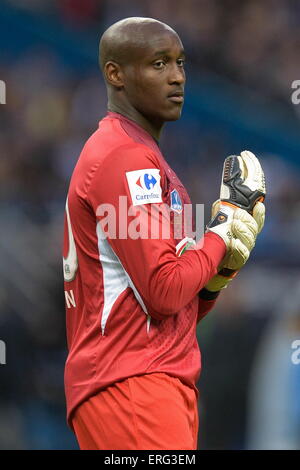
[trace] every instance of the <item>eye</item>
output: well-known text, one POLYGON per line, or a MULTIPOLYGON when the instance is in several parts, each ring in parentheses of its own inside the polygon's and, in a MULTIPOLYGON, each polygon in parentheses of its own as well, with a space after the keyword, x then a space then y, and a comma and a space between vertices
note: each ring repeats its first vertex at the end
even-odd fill
POLYGON ((154 67, 158 69, 162 69, 165 64, 166 63, 162 60, 159 60, 154 63, 154 67))
POLYGON ((183 59, 179 59, 178 58, 177 63, 180 67, 183 67, 185 64, 185 59, 181 58, 183 59))

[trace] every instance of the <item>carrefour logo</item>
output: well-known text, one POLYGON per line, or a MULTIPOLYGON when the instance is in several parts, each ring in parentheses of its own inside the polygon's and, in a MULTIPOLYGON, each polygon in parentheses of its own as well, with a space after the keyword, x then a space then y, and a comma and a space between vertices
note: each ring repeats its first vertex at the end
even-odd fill
POLYGON ((152 194, 140 195, 136 195, 136 200, 139 201, 145 201, 159 199, 160 197, 160 195, 159 194, 151 193, 152 194))
POLYGON ((157 182, 157 180, 152 174, 146 173, 145 174, 141 176, 137 179, 136 184, 142 188, 143 189, 148 190, 152 190, 156 184, 157 182))
POLYGON ((127 181, 133 205, 137 205, 151 203, 155 203, 162 202, 162 189, 160 183, 160 170, 152 168, 153 169, 145 169, 126 172, 127 181))

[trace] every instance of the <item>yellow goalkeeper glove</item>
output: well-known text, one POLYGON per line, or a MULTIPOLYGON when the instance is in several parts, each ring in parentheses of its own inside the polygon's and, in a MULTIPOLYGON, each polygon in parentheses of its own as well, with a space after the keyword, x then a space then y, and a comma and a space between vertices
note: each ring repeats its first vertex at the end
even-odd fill
POLYGON ((212 219, 207 227, 207 231, 211 231, 217 234, 224 240, 228 252, 219 267, 218 274, 213 277, 205 287, 207 290, 215 292, 225 288, 236 275, 241 268, 246 263, 255 244, 257 236, 263 228, 265 217, 265 207, 263 203, 266 193, 264 173, 256 156, 252 152, 244 151, 238 156, 230 156, 225 159, 221 184, 220 199, 213 204, 212 211, 212 219))

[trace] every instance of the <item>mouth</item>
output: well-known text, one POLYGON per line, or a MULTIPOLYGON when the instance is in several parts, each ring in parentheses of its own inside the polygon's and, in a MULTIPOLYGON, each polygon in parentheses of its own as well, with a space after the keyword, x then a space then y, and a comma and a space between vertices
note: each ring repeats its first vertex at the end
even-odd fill
POLYGON ((172 96, 167 98, 169 99, 169 100, 176 103, 183 103, 184 99, 183 96, 172 96))
POLYGON ((184 99, 184 93, 182 91, 179 91, 172 93, 168 95, 168 99, 173 102, 176 103, 183 103, 184 99))

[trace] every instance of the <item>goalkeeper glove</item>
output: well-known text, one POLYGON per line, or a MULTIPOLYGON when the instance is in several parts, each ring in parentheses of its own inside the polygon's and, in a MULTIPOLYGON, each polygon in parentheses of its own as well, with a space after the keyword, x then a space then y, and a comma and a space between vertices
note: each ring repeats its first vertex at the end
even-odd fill
POLYGON ((265 207, 262 202, 265 198, 266 192, 264 174, 259 161, 254 154, 248 151, 243 151, 240 156, 230 156, 225 159, 223 171, 220 195, 220 199, 213 204, 212 215, 212 219, 206 229, 215 233, 222 237, 227 247, 227 253, 219 268, 218 274, 213 277, 205 287, 209 291, 217 291, 226 287, 231 280, 236 276, 240 268, 246 263, 253 248, 258 234, 263 228, 265 216, 265 207))

